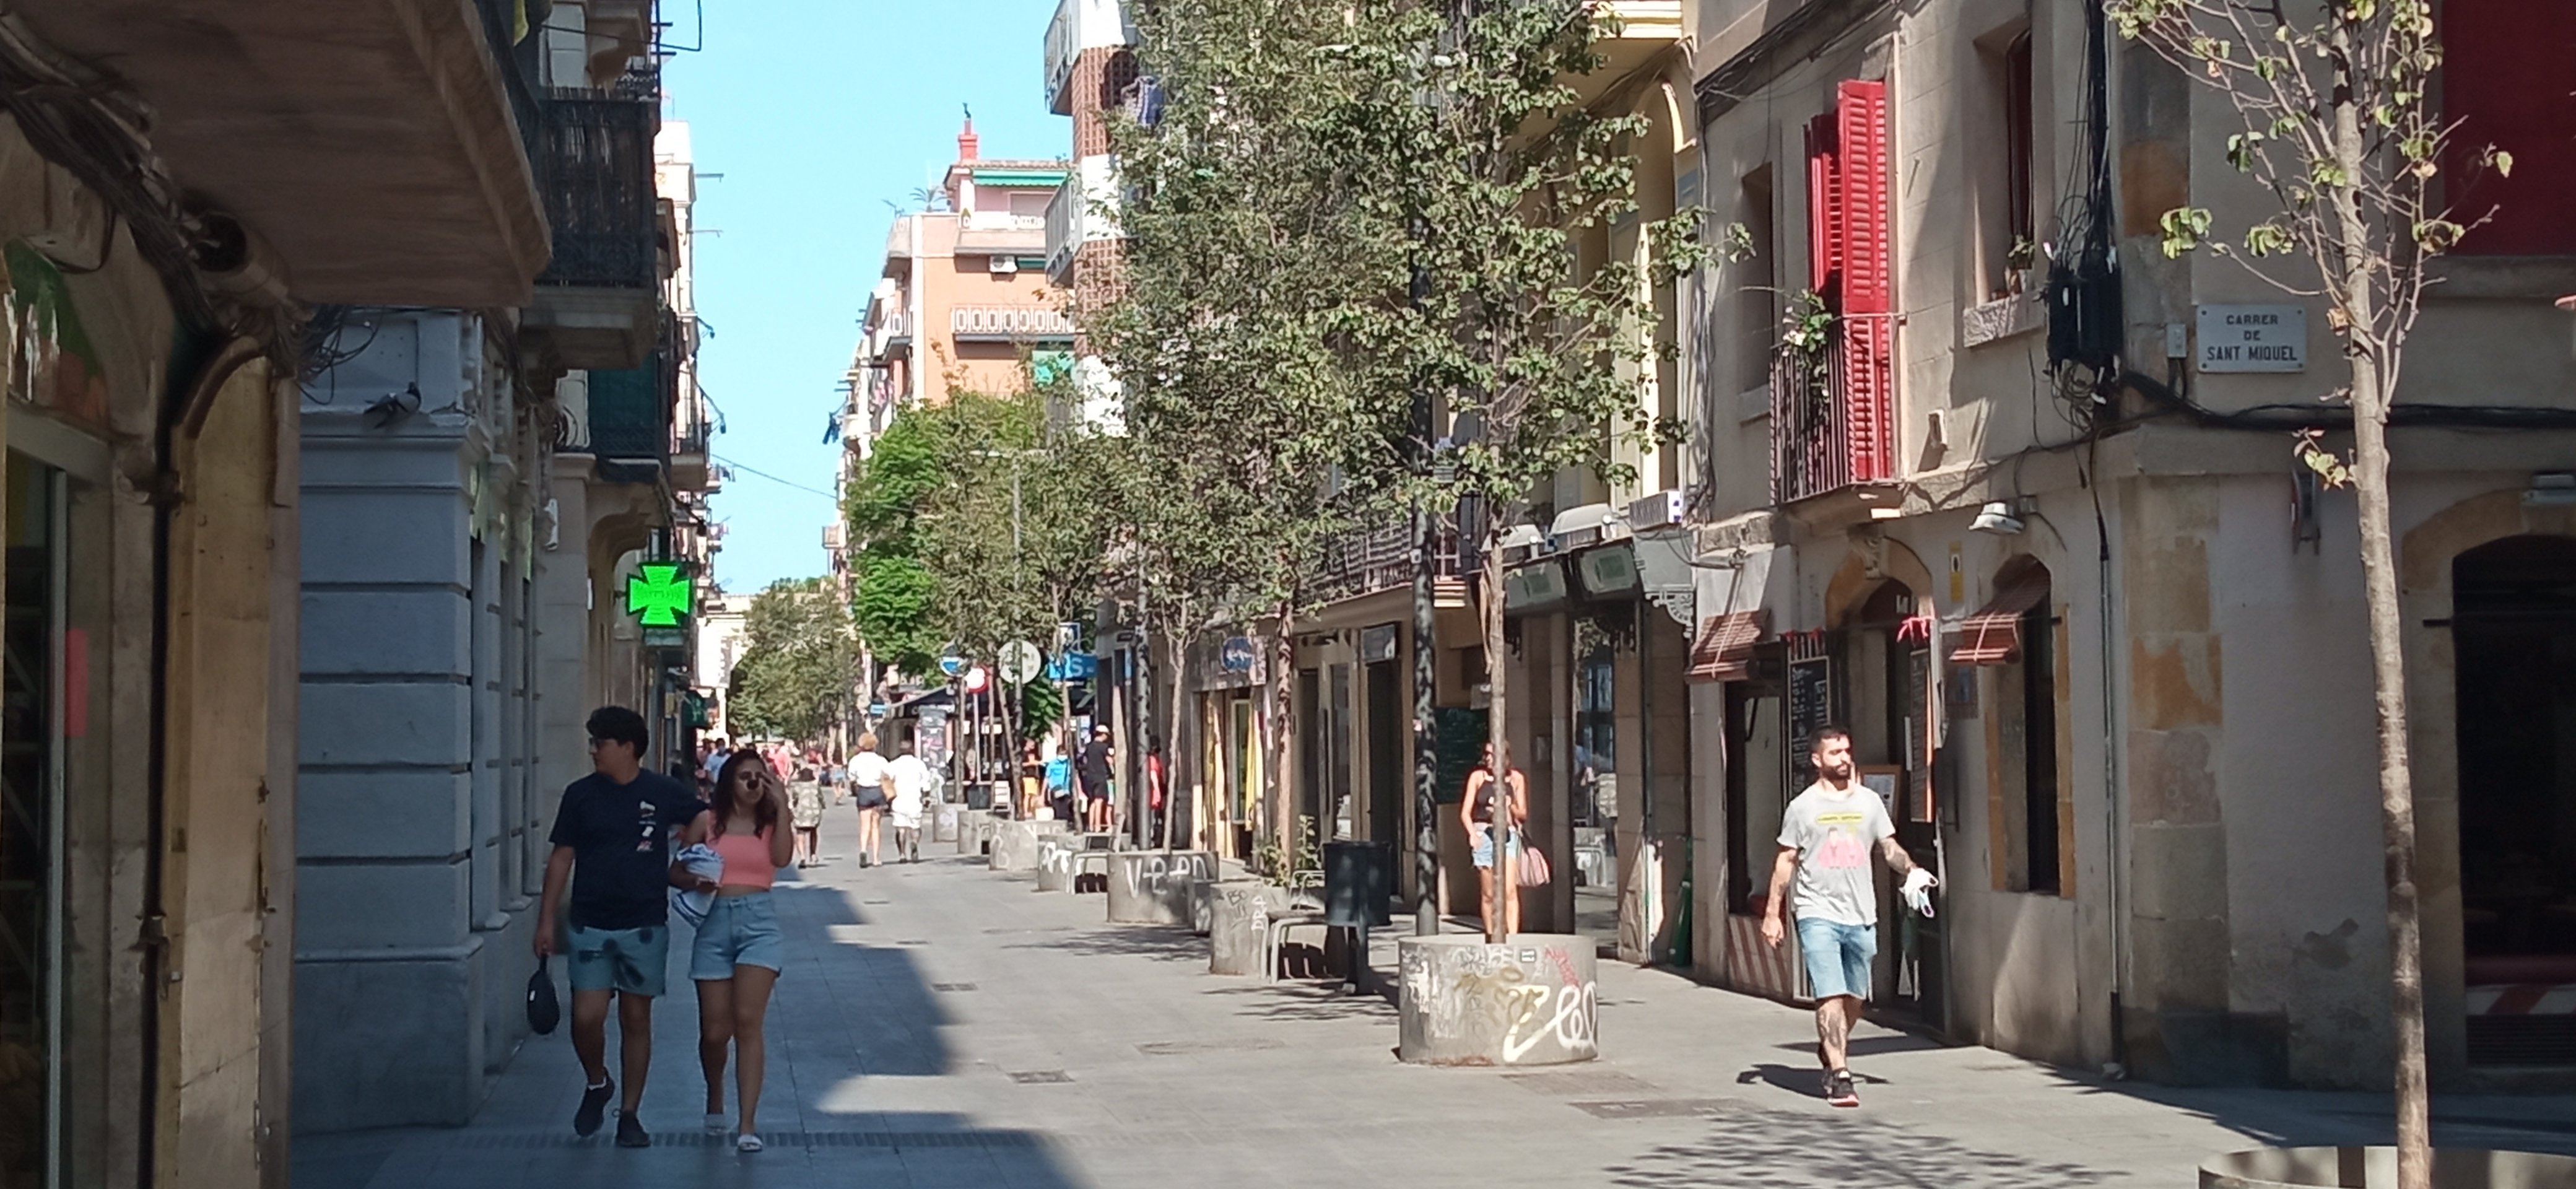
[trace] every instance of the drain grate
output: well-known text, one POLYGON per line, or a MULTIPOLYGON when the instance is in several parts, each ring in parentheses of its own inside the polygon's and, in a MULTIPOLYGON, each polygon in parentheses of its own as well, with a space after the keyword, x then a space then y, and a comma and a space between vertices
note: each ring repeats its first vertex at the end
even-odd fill
POLYGON ((1073 1079, 1070 1074, 1062 1070, 1043 1070, 1013 1072, 1008 1075, 1017 1084, 1060 1084, 1071 1083, 1073 1079))
POLYGON ((1559 1097, 1596 1097, 1613 1096, 1642 1097, 1656 1093, 1658 1088, 1629 1074, 1613 1071, 1571 1071, 1563 1072, 1508 1074, 1504 1079, 1538 1094, 1559 1097))
POLYGON ((886 899, 865 899, 859 902, 864 906, 885 906, 890 904, 890 901, 886 899))
POLYGON ((1139 1043, 1136 1047, 1144 1055, 1161 1056, 1177 1056, 1197 1053, 1272 1050, 1286 1047, 1285 1042, 1275 1038, 1252 1037, 1226 1040, 1139 1043))
POLYGON ((912 947, 922 947, 932 943, 926 939, 901 939, 894 942, 895 946, 912 947))
POLYGON ((971 982, 952 982, 950 983, 934 983, 930 986, 935 992, 971 992, 979 990, 978 984, 971 982))
MULTIPOLYGON (((767 1146, 780 1148, 963 1149, 1023 1150, 1043 1146, 1048 1140, 1042 1135, 1024 1132, 765 1132, 760 1133, 767 1146)), ((565 1148, 602 1148, 611 1146, 612 1140, 606 1133, 586 1138, 558 1131, 467 1134, 459 1136, 449 1147, 473 1150, 539 1150, 565 1148)), ((653 1133, 654 1146, 666 1148, 733 1148, 734 1138, 731 1134, 709 1135, 696 1130, 676 1129, 653 1133)))
POLYGON ((1642 1100, 1579 1102, 1568 1104, 1598 1118, 1606 1120, 1626 1120, 1713 1117, 1725 1113, 1731 1104, 1721 1099, 1652 1099, 1642 1100))

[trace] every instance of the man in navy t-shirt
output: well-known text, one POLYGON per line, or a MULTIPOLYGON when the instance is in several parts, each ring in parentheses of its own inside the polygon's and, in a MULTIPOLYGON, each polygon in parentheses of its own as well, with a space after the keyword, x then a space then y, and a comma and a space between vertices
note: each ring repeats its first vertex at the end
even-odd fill
POLYGON ((651 1002, 664 992, 669 943, 667 892, 674 832, 691 844, 704 838, 708 806, 679 781, 640 767, 650 737, 640 714, 614 705, 595 711, 586 723, 595 772, 568 786, 555 819, 534 948, 541 961, 558 951, 556 922, 569 886, 568 970, 573 993, 572 1042, 588 1079, 573 1125, 577 1134, 588 1137, 599 1129, 607 1102, 619 1090, 605 1069, 605 1023, 612 996, 618 1005, 624 1087, 616 1137, 620 1147, 647 1147, 651 1140, 636 1117, 651 1059, 651 1002))

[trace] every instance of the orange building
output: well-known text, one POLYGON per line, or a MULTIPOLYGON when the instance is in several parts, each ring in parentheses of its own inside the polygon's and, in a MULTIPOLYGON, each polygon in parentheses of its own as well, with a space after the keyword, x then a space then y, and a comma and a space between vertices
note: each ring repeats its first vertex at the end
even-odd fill
POLYGON ((958 137, 958 155, 932 208, 898 217, 888 236, 883 277, 872 294, 851 376, 852 394, 844 436, 860 454, 902 403, 943 400, 952 390, 1015 391, 1027 387, 1032 373, 1066 365, 1074 333, 1064 294, 1046 277, 1046 206, 1070 172, 1062 160, 988 160, 978 157, 979 140, 969 120, 958 137))

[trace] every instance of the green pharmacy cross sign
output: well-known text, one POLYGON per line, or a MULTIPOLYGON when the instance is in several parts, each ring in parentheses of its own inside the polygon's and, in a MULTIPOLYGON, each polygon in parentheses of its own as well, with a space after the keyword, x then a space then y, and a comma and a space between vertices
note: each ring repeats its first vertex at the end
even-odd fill
POLYGON ((626 600, 629 613, 639 616, 640 624, 646 627, 676 627, 681 625, 681 618, 692 611, 694 580, 683 572, 682 565, 666 562, 648 562, 641 565, 639 574, 628 578, 626 600))

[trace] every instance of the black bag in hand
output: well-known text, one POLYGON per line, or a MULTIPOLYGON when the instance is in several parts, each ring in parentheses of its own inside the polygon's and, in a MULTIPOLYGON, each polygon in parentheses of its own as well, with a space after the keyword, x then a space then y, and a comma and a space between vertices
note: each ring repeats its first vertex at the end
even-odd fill
POLYGON ((550 1035, 559 1024, 561 1016, 560 1002, 546 963, 541 959, 539 967, 529 981, 527 991, 527 1017, 530 1028, 536 1035, 550 1035))

